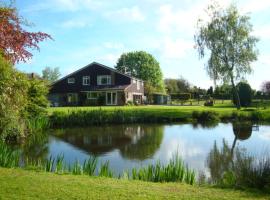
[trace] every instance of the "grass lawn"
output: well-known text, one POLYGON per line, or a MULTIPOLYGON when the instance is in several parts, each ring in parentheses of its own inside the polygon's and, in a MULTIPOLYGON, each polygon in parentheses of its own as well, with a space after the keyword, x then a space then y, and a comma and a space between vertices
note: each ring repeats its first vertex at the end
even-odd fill
POLYGON ((224 103, 218 102, 212 107, 206 107, 201 105, 183 106, 156 105, 134 106, 113 106, 91 107, 56 107, 48 109, 50 115, 55 111, 59 111, 65 113, 75 111, 88 111, 100 109, 107 112, 113 112, 116 110, 121 110, 127 113, 133 114, 135 110, 136 111, 144 114, 142 116, 151 117, 155 116, 159 117, 178 118, 184 119, 191 118, 193 111, 212 111, 217 112, 220 118, 229 118, 234 111, 241 115, 246 116, 251 115, 251 111, 258 111, 262 117, 262 121, 270 121, 270 105, 266 106, 266 108, 262 107, 257 108, 254 103, 251 107, 246 108, 242 108, 240 112, 234 107, 230 101, 225 101, 224 103))
POLYGON ((68 175, 60 175, 49 173, 30 171, 19 169, 8 169, 0 168, 0 199, 21 199, 19 200, 28 199, 118 199, 194 199, 219 199, 217 200, 226 199, 230 200, 235 199, 239 200, 244 199, 270 199, 269 195, 257 192, 235 190, 229 189, 220 189, 207 186, 200 187, 177 183, 153 183, 138 181, 133 181, 95 177, 68 175))

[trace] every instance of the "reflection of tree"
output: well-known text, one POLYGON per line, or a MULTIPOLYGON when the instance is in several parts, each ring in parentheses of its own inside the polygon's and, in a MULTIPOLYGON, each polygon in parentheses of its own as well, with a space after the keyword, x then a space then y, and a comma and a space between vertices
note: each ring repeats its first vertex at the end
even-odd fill
POLYGON ((219 121, 215 121, 215 120, 213 121, 200 122, 196 122, 192 123, 193 128, 195 129, 199 128, 199 127, 208 129, 215 128, 217 125, 218 127, 219 121))
POLYGON ((234 171, 239 167, 239 163, 241 165, 246 162, 247 166, 251 162, 251 158, 246 155, 244 149, 237 148, 236 145, 236 141, 239 140, 245 140, 249 138, 251 136, 252 132, 252 124, 246 122, 242 123, 236 122, 238 123, 233 123, 233 130, 235 137, 235 138, 231 148, 227 143, 224 138, 223 141, 222 146, 220 149, 217 147, 216 140, 214 143, 213 149, 211 149, 207 158, 207 163, 210 170, 211 178, 211 179, 214 183, 218 183, 223 180, 222 179, 225 172, 234 171))
POLYGON ((221 149, 218 149, 216 142, 215 140, 213 148, 209 153, 209 154, 207 158, 207 163, 210 170, 211 178, 214 183, 218 183, 219 179, 220 181, 222 177, 224 172, 229 170, 232 166, 232 157, 231 150, 229 146, 225 140, 223 138, 223 145, 221 149))
POLYGON ((26 140, 22 142, 18 148, 20 149, 21 153, 21 158, 22 162, 25 162, 27 160, 32 162, 43 161, 47 158, 48 154, 48 134, 46 133, 35 133, 37 134, 30 135, 26 140))
POLYGON ((237 141, 238 140, 245 140, 249 138, 251 136, 252 132, 252 123, 250 122, 235 122, 231 125, 233 125, 233 132, 235 136, 235 138, 232 146, 231 153, 232 155, 237 141))
POLYGON ((115 149, 119 149, 122 155, 129 158, 134 159, 144 159, 152 156, 159 147, 161 143, 163 136, 163 126, 135 125, 118 125, 116 126, 93 127, 85 128, 80 128, 64 129, 54 130, 53 135, 87 152, 98 156, 99 155, 112 151, 115 149))
POLYGON ((164 127, 163 126, 153 125, 155 126, 150 126, 142 127, 144 133, 140 139, 136 143, 132 143, 127 145, 123 148, 120 149, 122 156, 130 159, 134 159, 143 160, 152 157, 159 148, 163 138, 164 127))

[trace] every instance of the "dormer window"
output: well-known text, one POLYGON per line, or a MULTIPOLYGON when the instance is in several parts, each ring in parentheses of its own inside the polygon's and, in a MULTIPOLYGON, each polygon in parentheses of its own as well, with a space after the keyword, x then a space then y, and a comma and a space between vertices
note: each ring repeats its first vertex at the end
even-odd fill
POLYGON ((68 78, 67 80, 68 84, 74 84, 75 82, 75 78, 68 78))
POLYGON ((83 76, 82 80, 82 84, 85 85, 90 85, 90 76, 83 76))
POLYGON ((97 85, 111 85, 111 75, 99 75, 101 76, 97 76, 97 85))

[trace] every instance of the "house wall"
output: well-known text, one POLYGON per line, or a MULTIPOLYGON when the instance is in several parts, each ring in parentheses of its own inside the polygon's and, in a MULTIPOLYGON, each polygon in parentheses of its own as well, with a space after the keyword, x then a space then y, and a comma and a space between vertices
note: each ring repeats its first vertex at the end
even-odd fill
POLYGON ((70 92, 89 91, 95 89, 96 86, 97 88, 97 76, 100 75, 112 75, 112 85, 129 85, 131 81, 131 78, 113 71, 109 69, 102 67, 96 64, 93 64, 83 69, 82 70, 68 76, 52 85, 51 90, 50 88, 50 93, 65 93, 70 92), (84 76, 90 76, 90 85, 83 85, 82 82, 82 77, 84 76), (69 79, 67 78, 75 78, 75 83, 73 84, 68 84, 67 80, 69 79))

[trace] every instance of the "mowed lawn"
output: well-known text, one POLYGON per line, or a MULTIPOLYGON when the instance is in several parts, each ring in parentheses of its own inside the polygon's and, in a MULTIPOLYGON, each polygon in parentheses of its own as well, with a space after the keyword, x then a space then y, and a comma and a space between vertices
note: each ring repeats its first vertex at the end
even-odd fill
POLYGON ((48 109, 50 115, 55 111, 68 112, 77 111, 81 111, 81 110, 85 111, 96 110, 101 109, 105 111, 112 112, 116 110, 122 110, 126 112, 134 112, 132 111, 142 112, 146 114, 162 116, 167 117, 172 117, 187 118, 191 117, 193 111, 213 111, 217 113, 222 117, 230 116, 233 112, 237 112, 244 115, 249 114, 253 111, 259 111, 262 115, 264 119, 270 119, 270 102, 267 102, 266 106, 261 106, 257 107, 257 104, 254 103, 251 107, 246 108, 242 108, 241 111, 237 111, 237 110, 230 101, 226 100, 223 104, 219 101, 212 107, 205 107, 207 106, 193 104, 192 106, 188 105, 181 106, 179 105, 175 106, 167 105, 154 105, 132 106, 104 106, 98 107, 100 106, 93 107, 89 106, 81 107, 52 107, 48 109))
POLYGON ((245 199, 270 199, 269 195, 258 192, 245 191, 229 189, 223 189, 206 186, 193 186, 177 183, 153 183, 138 181, 132 181, 126 180, 96 177, 68 175, 59 175, 51 173, 38 172, 19 169, 8 169, 0 168, 0 199, 16 199, 20 200, 29 199, 118 199, 116 200, 125 199, 201 199, 199 200, 208 199, 210 200, 215 199, 220 200, 225 199, 230 200, 234 199, 238 200, 245 199))

